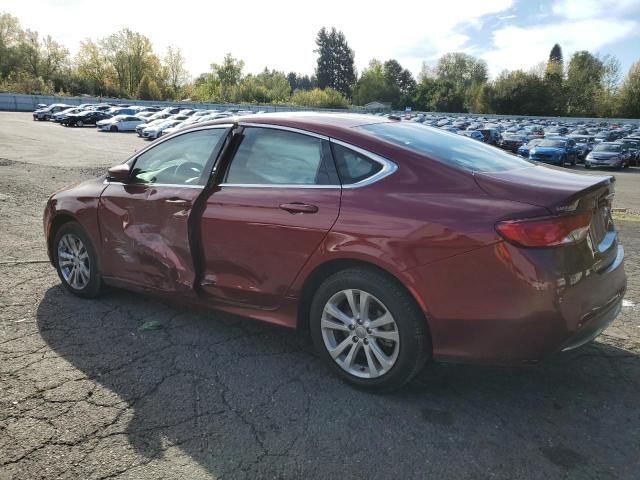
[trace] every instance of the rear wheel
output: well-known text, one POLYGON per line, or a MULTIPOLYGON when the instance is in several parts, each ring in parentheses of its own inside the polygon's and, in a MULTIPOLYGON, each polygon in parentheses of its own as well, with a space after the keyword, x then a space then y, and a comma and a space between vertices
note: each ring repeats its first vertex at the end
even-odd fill
POLYGON ((75 295, 90 298, 98 296, 101 286, 101 277, 95 250, 88 236, 80 225, 75 222, 70 222, 61 226, 55 236, 52 251, 54 262, 59 276, 64 286, 75 295))
POLYGON ((316 350, 339 376, 356 386, 374 390, 394 390, 406 384, 422 367, 431 354, 429 337, 424 316, 410 295, 395 281, 372 269, 354 268, 336 273, 324 281, 317 291, 312 302, 310 324, 312 337, 316 350))

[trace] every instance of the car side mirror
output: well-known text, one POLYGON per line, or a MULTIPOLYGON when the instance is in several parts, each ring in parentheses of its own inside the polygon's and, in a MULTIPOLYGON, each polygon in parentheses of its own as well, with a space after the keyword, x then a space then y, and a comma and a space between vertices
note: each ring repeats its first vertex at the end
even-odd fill
POLYGON ((107 176, 108 180, 113 181, 124 183, 128 183, 130 175, 130 168, 127 163, 123 163, 112 167, 108 169, 108 174, 107 176))

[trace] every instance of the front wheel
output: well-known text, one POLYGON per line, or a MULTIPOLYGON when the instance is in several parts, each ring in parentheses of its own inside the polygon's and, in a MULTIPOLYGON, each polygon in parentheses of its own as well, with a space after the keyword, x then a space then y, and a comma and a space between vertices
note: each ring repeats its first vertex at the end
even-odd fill
POLYGON ((101 278, 96 253, 91 241, 82 227, 78 223, 70 222, 60 227, 55 236, 52 251, 54 262, 59 276, 64 286, 73 294, 83 297, 91 298, 99 295, 101 286, 101 278))
POLYGON ((410 295, 394 280, 372 269, 362 268, 353 268, 336 273, 323 282, 314 296, 311 307, 310 328, 315 348, 336 373, 351 384, 366 389, 387 391, 399 388, 408 382, 420 370, 431 355, 431 346, 424 316, 410 295))
POLYGON ((75 124, 75 126, 79 127, 83 127, 84 125, 83 121, 81 120, 77 120, 75 124))
POLYGON ((118 132, 118 127, 115 125, 113 125, 110 127, 110 131, 113 132, 118 132))

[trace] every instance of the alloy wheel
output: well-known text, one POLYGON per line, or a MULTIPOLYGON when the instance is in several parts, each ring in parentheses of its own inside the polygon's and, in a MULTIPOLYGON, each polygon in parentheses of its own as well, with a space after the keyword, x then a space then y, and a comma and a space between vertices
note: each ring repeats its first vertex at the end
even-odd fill
POLYGON ((57 249, 57 256, 61 274, 65 281, 75 290, 82 290, 87 286, 90 280, 90 261, 87 249, 79 237, 71 233, 67 233, 60 238, 57 249))
POLYGON ((321 331, 325 347, 332 358, 341 368, 350 374, 360 378, 375 378, 386 374, 394 365, 398 357, 400 342, 398 326, 392 314, 380 300, 366 291, 355 289, 338 291, 326 302, 321 319, 321 331))

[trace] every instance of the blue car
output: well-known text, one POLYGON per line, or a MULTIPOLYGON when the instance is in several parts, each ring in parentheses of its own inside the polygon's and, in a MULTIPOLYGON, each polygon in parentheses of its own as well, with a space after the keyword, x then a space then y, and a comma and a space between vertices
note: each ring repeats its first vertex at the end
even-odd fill
POLYGON ((576 164, 578 159, 578 155, 575 141, 567 138, 557 137, 555 138, 545 138, 540 143, 530 150, 529 155, 530 160, 547 163, 563 167, 565 163, 576 164))
POLYGON ((529 158, 529 153, 531 149, 543 141, 543 139, 538 138, 530 140, 527 144, 524 144, 518 148, 517 153, 520 156, 527 158, 529 158))

